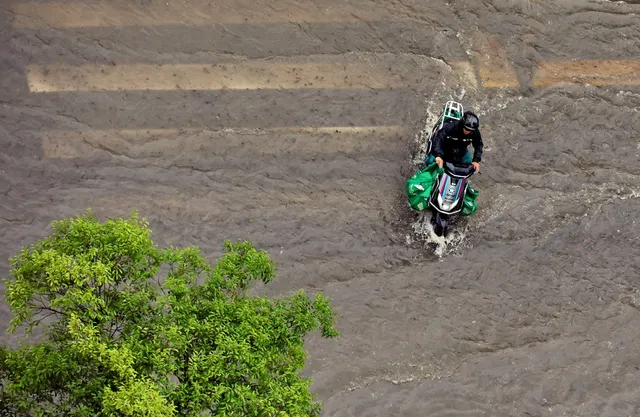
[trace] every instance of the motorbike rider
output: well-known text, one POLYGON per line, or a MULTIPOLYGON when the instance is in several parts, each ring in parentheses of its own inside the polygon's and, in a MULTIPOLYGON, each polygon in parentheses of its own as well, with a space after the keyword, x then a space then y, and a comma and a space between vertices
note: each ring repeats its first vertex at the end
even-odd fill
POLYGON ((446 122, 443 126, 432 139, 432 149, 425 162, 428 166, 435 161, 441 169, 445 160, 449 161, 455 164, 472 164, 477 172, 479 173, 483 150, 483 143, 481 134, 479 128, 480 124, 478 116, 470 111, 465 111, 461 119, 446 122), (469 144, 472 144, 474 151, 473 157, 467 149, 469 144))

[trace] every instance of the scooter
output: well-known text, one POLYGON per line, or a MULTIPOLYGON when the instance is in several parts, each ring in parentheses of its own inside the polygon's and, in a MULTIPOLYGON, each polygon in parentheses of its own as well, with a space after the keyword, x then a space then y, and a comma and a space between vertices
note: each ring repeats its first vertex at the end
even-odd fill
POLYGON ((434 231, 437 236, 441 236, 446 235, 447 229, 451 219, 463 210, 465 201, 464 200, 469 186, 468 180, 475 172, 475 168, 472 164, 466 165, 455 165, 449 162, 444 162, 444 171, 440 173, 430 195, 429 204, 433 213, 432 220, 434 224, 434 231))
MULTIPOLYGON (((446 233, 450 221, 452 216, 458 214, 464 207, 464 198, 466 194, 468 186, 467 179, 475 173, 475 169, 473 165, 465 166, 454 165, 450 163, 445 163, 444 168, 444 172, 439 175, 430 197, 429 204, 433 212, 432 221, 434 224, 434 231, 438 237, 446 233)), ((460 120, 464 112, 463 104, 455 101, 447 101, 444 106, 443 111, 440 117, 436 122, 431 130, 427 139, 427 154, 430 153, 432 146, 432 139, 443 126, 447 122, 460 120)), ((474 194, 478 191, 472 190, 474 194)))

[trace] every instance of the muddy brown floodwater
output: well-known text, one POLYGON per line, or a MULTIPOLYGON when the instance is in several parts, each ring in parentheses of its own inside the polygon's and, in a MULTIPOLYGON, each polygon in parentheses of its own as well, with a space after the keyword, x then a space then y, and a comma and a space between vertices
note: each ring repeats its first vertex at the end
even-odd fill
MULTIPOLYGON (((162 245, 199 245, 212 261, 221 254, 224 239, 247 238, 269 251, 279 266, 279 277, 267 291, 276 295, 300 288, 326 291, 341 314, 339 340, 310 339, 308 368, 326 416, 637 416, 640 411, 640 220, 640 114, 640 6, 637 2, 575 1, 310 0, 138 1, 2 1, 0 28, 0 274, 7 277, 9 256, 48 233, 50 222, 93 208, 100 216, 126 216, 134 208, 151 221, 155 241, 162 245), (459 224, 449 241, 433 240, 407 206, 403 182, 418 169, 420 132, 433 121, 448 98, 458 100, 480 114, 485 144, 482 174, 472 180, 481 191, 478 213, 459 224)), ((7 306, 2 305, 2 326, 10 320, 7 306)))

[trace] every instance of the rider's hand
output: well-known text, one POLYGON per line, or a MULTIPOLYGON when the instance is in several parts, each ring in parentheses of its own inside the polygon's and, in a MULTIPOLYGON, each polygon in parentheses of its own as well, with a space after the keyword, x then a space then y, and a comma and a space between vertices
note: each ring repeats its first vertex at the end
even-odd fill
POLYGON ((436 156, 435 161, 441 169, 443 166, 443 162, 442 158, 438 157, 437 158, 436 156))
POLYGON ((479 172, 480 170, 480 164, 477 162, 472 162, 472 164, 475 168, 476 172, 479 172))

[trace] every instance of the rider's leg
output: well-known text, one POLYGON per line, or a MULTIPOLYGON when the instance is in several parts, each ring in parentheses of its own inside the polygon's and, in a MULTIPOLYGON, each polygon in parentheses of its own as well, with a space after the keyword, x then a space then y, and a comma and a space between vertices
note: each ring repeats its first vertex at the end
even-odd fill
MULTIPOLYGON (((471 153, 472 152, 467 151, 462 160, 463 163, 467 164, 471 164, 473 157, 471 153)), ((469 188, 475 193, 476 191, 472 185, 471 180, 468 181, 469 188)))

